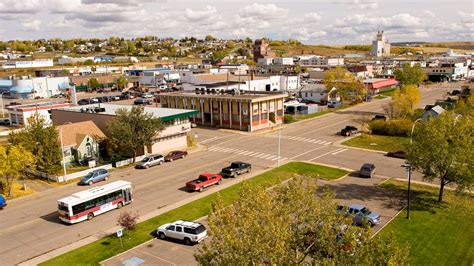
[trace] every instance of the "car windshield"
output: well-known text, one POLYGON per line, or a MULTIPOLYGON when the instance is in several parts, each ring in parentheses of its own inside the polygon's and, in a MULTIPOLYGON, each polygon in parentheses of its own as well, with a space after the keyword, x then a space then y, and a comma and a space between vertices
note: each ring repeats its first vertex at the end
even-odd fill
POLYGON ((88 179, 92 177, 93 177, 94 173, 95 172, 91 172, 87 174, 83 179, 84 180, 88 179))
POLYGON ((148 157, 144 157, 146 158, 142 159, 142 162, 148 162, 150 158, 148 157))
POLYGON ((367 208, 365 207, 361 209, 360 212, 361 212, 366 215, 370 214, 372 212, 367 208))
POLYGON ((198 179, 201 181, 207 181, 208 179, 206 176, 200 175, 198 179))
POLYGON ((230 167, 233 168, 239 168, 239 164, 237 163, 232 163, 230 167))
POLYGON ((371 167, 369 166, 363 166, 362 170, 363 169, 365 171, 370 171, 371 169, 371 167))

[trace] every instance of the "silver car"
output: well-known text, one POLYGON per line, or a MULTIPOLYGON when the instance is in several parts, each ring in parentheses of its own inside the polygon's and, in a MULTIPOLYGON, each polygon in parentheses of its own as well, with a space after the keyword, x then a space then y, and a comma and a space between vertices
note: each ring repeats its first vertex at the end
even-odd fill
POLYGON ((381 216, 377 213, 371 211, 366 207, 362 205, 356 204, 350 205, 347 211, 347 215, 352 216, 353 218, 354 223, 359 224, 357 225, 362 225, 367 221, 370 226, 373 226, 381 223, 381 216))
POLYGON ((164 156, 160 155, 152 155, 145 157, 143 160, 136 165, 136 168, 147 169, 152 166, 159 165, 163 164, 165 161, 164 156))

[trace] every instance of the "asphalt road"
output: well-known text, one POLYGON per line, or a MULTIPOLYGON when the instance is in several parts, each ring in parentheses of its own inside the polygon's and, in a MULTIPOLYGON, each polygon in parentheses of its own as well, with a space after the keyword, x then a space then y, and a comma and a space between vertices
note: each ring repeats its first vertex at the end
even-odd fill
MULTIPOLYGON (((134 183, 134 203, 123 208, 138 211, 141 216, 192 195, 183 189, 185 182, 197 176, 200 172, 207 171, 216 172, 234 160, 240 160, 252 163, 256 171, 276 166, 279 161, 277 157, 278 145, 278 132, 274 131, 266 134, 251 134, 199 128, 194 130, 198 133, 198 141, 209 148, 205 151, 191 154, 185 159, 144 170, 124 169, 113 172, 110 181, 122 179, 134 183)), ((57 218, 56 207, 56 200, 86 188, 72 185, 51 189, 27 198, 19 199, 0 212, 0 260, 3 265, 12 265, 74 242, 91 235, 102 233, 116 225, 116 218, 120 212, 113 211, 94 218, 93 220, 70 226, 60 223, 57 218)), ((377 178, 396 177, 405 177, 405 171, 400 166, 403 160, 388 158, 381 154, 340 147, 334 144, 344 138, 336 134, 347 124, 355 124, 355 120, 363 116, 382 112, 382 107, 389 99, 377 100, 308 121, 283 127, 281 131, 281 149, 280 164, 292 160, 301 160, 334 165, 351 169, 358 169, 363 162, 373 162, 377 167, 377 178)), ((446 88, 423 90, 422 105, 432 103, 446 94, 446 88)), ((359 178, 350 178, 347 182, 358 182, 359 178)), ((421 179, 420 174, 414 173, 414 179, 421 179)))

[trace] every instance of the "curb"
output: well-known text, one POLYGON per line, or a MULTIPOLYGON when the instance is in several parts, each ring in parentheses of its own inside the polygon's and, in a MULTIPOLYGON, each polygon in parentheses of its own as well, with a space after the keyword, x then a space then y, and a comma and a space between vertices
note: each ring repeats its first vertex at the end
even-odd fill
POLYGON ((363 151, 381 154, 387 155, 387 152, 378 150, 374 150, 363 148, 351 146, 343 144, 342 143, 350 140, 357 137, 361 136, 361 134, 359 132, 358 134, 351 136, 351 137, 336 141, 337 142, 333 142, 333 146, 339 147, 342 148, 348 148, 350 149, 363 151))
POLYGON ((375 232, 374 233, 371 237, 371 239, 373 238, 380 232, 396 218, 402 211, 406 209, 406 206, 405 206, 397 212, 392 218, 387 221, 388 222, 384 224, 380 229, 375 232))

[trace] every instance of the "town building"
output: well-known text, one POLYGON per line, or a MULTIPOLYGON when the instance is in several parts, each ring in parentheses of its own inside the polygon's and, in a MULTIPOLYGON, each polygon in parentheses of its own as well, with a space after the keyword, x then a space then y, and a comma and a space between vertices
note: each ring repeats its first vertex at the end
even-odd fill
POLYGON ((12 79, 4 80, 0 83, 0 87, 4 90, 9 92, 8 98, 21 99, 47 98, 60 93, 70 88, 70 82, 68 77, 21 77, 18 79, 12 79))
POLYGON ((337 102, 341 101, 341 98, 339 93, 337 93, 337 89, 333 87, 333 88, 328 90, 323 84, 307 84, 299 93, 300 98, 307 102, 317 103, 323 105, 325 105, 329 102, 333 101, 337 102))
POLYGON ((383 31, 378 31, 377 36, 376 34, 376 39, 372 41, 372 44, 371 55, 376 57, 389 56, 390 54, 391 46, 388 40, 385 39, 385 36, 383 31))
POLYGON ((65 108, 73 106, 69 103, 42 102, 44 103, 35 103, 20 105, 6 106, 9 113, 11 125, 18 126, 24 126, 28 125, 28 118, 32 116, 36 113, 44 119, 47 124, 52 123, 51 114, 51 110, 61 108, 65 108))
MULTIPOLYGON (((144 112, 151 114, 155 117, 160 119, 165 124, 165 129, 157 134, 154 144, 143 149, 137 156, 154 153, 162 153, 173 150, 187 148, 187 134, 191 129, 191 124, 188 118, 198 113, 196 110, 185 110, 166 108, 148 107, 144 107, 144 112)), ((93 105, 74 106, 58 109, 54 109, 51 113, 53 122, 57 125, 63 125, 69 122, 74 123, 88 121, 93 121, 102 132, 107 136, 109 132, 107 125, 115 116, 117 110, 122 109, 131 110, 133 106, 127 105, 105 104, 91 104, 93 105)))
POLYGON ((269 45, 265 39, 258 39, 256 40, 255 40, 253 48, 253 58, 255 62, 258 62, 258 59, 267 57, 271 58, 275 57, 275 53, 271 51, 268 47, 269 45))
POLYGON ((0 68, 5 69, 26 68, 50 67, 54 66, 54 64, 52 59, 38 59, 36 60, 27 60, 7 61, 0 65, 0 68))
POLYGON ((367 79, 363 80, 363 82, 368 91, 370 95, 376 94, 380 92, 394 88, 398 86, 398 82, 394 79, 373 78, 369 79, 367 79))
POLYGON ((340 57, 332 57, 318 56, 314 55, 316 56, 303 57, 300 59, 298 63, 303 66, 333 66, 344 65, 344 58, 340 57))
POLYGON ((271 128, 276 125, 282 124, 284 112, 283 101, 288 94, 267 92, 260 92, 252 93, 240 91, 235 91, 227 92, 223 91, 214 93, 202 92, 176 92, 160 94, 160 102, 163 107, 196 110, 198 111, 191 119, 194 123, 207 126, 234 129, 251 132, 262 129, 271 128))
POLYGON ((98 127, 93 121, 82 121, 84 122, 73 123, 69 123, 62 125, 57 125, 57 129, 61 144, 62 145, 63 157, 66 164, 74 162, 81 163, 97 159, 99 155, 99 143, 106 138, 105 134, 98 127))
POLYGON ((470 60, 466 61, 440 61, 436 67, 430 67, 424 68, 424 72, 425 72, 429 80, 434 82, 441 81, 445 81, 460 80, 469 78, 470 70, 469 66, 470 64, 470 60))

